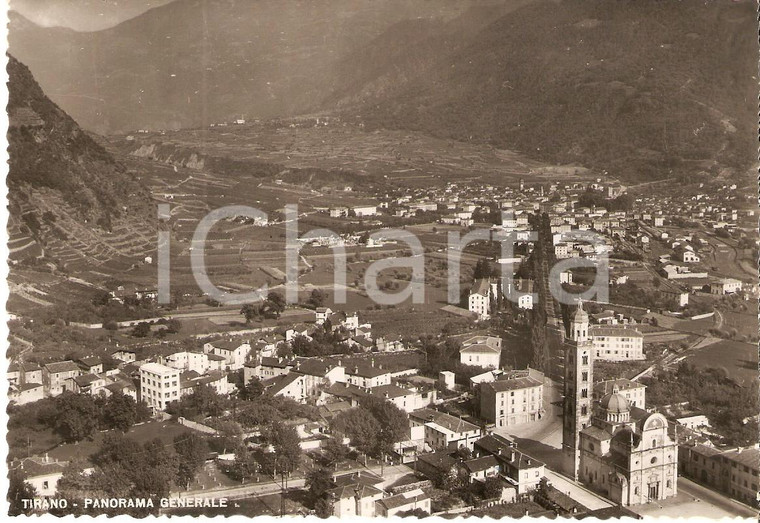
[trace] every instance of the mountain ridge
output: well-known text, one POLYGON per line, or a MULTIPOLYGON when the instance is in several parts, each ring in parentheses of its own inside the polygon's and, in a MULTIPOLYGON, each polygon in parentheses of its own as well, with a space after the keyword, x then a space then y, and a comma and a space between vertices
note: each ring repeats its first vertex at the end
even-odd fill
MULTIPOLYGON (((9 54, 7 67, 9 100, 8 104, 9 126, 7 135, 9 158, 8 187, 9 229, 12 239, 33 239, 41 249, 23 249, 37 257, 50 245, 59 244, 72 236, 85 252, 98 245, 108 252, 108 236, 128 224, 146 228, 151 221, 151 197, 146 188, 68 115, 46 96, 26 66, 9 54)), ((123 254, 138 252, 126 243, 123 254)), ((56 247, 47 251, 49 259, 55 259, 56 247)), ((19 250, 16 259, 25 258, 19 250)), ((120 249, 111 249, 116 256, 120 249)))
POLYGON ((439 137, 490 144, 557 164, 576 163, 636 180, 685 175, 690 172, 742 172, 755 162, 754 101, 757 97, 755 20, 753 3, 701 4, 621 1, 612 6, 585 0, 536 0, 441 2, 434 7, 404 0, 371 4, 363 0, 342 0, 327 10, 320 4, 304 0, 282 7, 266 0, 251 5, 229 0, 180 0, 152 10, 106 31, 84 35, 54 34, 11 22, 10 45, 30 56, 43 84, 52 86, 52 96, 84 122, 86 128, 104 132, 201 126, 238 117, 269 119, 311 113, 338 114, 371 127, 420 131, 439 137))

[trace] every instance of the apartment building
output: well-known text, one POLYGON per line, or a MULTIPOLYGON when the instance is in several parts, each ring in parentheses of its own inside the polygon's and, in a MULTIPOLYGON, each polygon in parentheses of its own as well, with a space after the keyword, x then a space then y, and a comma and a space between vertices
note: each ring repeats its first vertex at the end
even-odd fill
POLYGON ((139 371, 140 375, 140 395, 142 400, 150 407, 156 410, 164 411, 169 402, 180 400, 180 370, 176 369, 157 363, 148 363, 140 367, 139 371))
POLYGON ((639 331, 633 328, 624 326, 592 326, 589 330, 589 334, 591 338, 595 359, 607 361, 626 361, 641 360, 645 359, 645 355, 643 351, 643 334, 639 331))
POLYGON ((480 407, 481 417, 493 423, 498 427, 502 427, 539 420, 543 415, 543 396, 544 374, 539 371, 529 368, 523 371, 513 371, 500 376, 494 382, 481 383, 481 396, 480 407))

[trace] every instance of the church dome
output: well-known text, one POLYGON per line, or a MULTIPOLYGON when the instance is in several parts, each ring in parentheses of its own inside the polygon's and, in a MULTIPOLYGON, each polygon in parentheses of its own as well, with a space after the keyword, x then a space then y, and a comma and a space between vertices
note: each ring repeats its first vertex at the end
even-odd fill
POLYGON ((618 393, 614 392, 604 396, 600 402, 600 406, 609 413, 613 413, 617 414, 629 412, 629 403, 627 399, 618 393))

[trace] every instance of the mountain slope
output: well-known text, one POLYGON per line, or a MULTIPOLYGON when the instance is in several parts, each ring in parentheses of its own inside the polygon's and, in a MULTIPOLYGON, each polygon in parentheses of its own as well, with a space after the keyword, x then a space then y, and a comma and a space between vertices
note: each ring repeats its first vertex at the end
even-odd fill
MULTIPOLYGON (((405 39, 394 33, 381 38, 388 46, 350 91, 335 89, 343 96, 326 100, 326 107, 338 105, 348 114, 360 114, 371 127, 415 129, 446 137, 487 142, 559 163, 577 162, 638 179, 726 166, 744 169, 754 162, 757 90, 757 47, 755 13, 753 3, 617 2, 577 1, 535 3, 502 17, 477 33, 444 32, 422 37, 424 31, 408 32, 405 39)), ((344 70, 355 69, 366 62, 359 52, 343 61, 344 70)))
POLYGON ((327 94, 323 89, 332 77, 334 64, 353 49, 365 45, 395 23, 420 18, 449 20, 474 5, 494 3, 494 0, 438 0, 429 3, 416 0, 335 0, 328 2, 313 0, 178 0, 106 30, 83 34, 68 29, 39 27, 13 12, 9 29, 9 50, 33 70, 46 92, 86 128, 103 133, 148 127, 154 129, 203 125, 245 114, 248 118, 268 118, 308 111, 327 94))
POLYGON ((8 111, 9 172, 8 176, 11 248, 11 259, 22 259, 29 254, 39 257, 47 246, 49 259, 62 261, 56 254, 65 247, 71 256, 68 261, 94 255, 93 264, 119 257, 138 256, 150 237, 150 231, 142 235, 136 231, 146 230, 151 220, 151 204, 149 192, 70 117, 46 97, 26 66, 10 56, 7 68, 9 96, 8 111), (116 249, 112 245, 122 239, 126 228, 131 228, 134 234, 116 249))
POLYGON ((314 0, 177 0, 105 31, 85 34, 58 28, 42 29, 14 14, 9 33, 10 49, 29 62, 46 91, 88 129, 109 132, 146 127, 154 129, 198 126, 243 115, 262 119, 314 112, 341 113, 353 122, 359 117, 370 128, 408 129, 460 140, 487 143, 557 164, 575 163, 634 180, 676 176, 703 171, 713 173, 740 172, 755 162, 756 153, 757 50, 755 4, 747 0, 732 2, 694 2, 563 0, 435 0, 335 0, 327 3, 314 0))

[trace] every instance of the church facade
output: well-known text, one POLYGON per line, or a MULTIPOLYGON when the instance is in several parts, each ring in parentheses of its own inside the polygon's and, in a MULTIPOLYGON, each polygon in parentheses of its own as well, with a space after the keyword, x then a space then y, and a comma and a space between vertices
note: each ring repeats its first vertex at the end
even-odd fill
POLYGON ((595 402, 592 397, 594 353, 589 334, 588 316, 580 303, 570 325, 569 339, 564 341, 565 395, 563 414, 563 446, 566 474, 618 504, 628 506, 666 499, 677 495, 678 447, 674 436, 670 436, 667 420, 662 414, 648 412, 631 404, 614 384, 611 391, 595 402))
POLYGON ((629 401, 616 391, 603 397, 595 409, 590 426, 580 431, 580 456, 579 479, 585 484, 614 502, 626 506, 662 500, 675 496, 677 492, 678 445, 669 432, 667 420, 662 414, 649 412, 629 405, 629 401))

